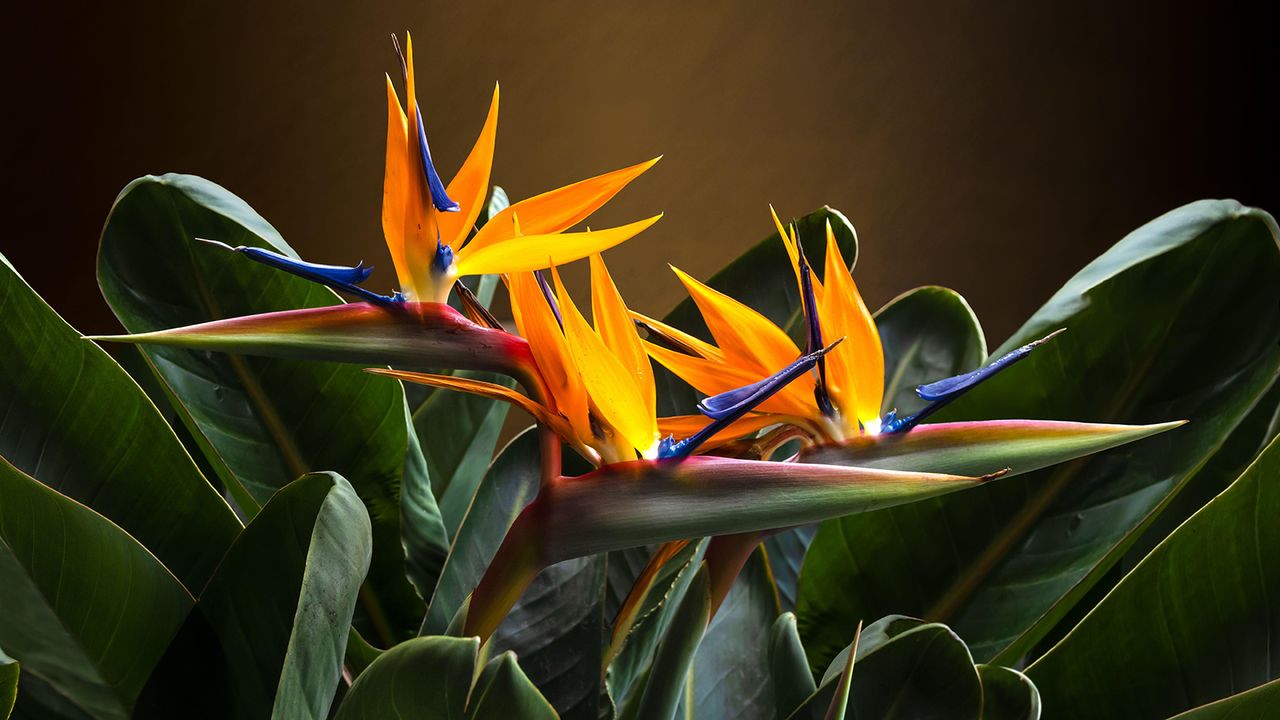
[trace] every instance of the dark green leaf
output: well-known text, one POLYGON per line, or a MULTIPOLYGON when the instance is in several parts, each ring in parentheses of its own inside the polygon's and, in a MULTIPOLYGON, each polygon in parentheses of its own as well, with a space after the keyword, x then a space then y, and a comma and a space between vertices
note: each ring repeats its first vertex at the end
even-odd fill
POLYGON ((193 605, 192 598, 162 564, 126 532, 92 510, 57 493, 0 459, 0 609, 0 647, 22 663, 23 677, 38 677, 57 694, 95 718, 127 718, 153 669, 157 664, 193 605))
POLYGON ((785 720, 815 692, 816 685, 808 664, 798 632, 795 615, 788 611, 776 619, 771 630, 769 650, 769 659, 777 720, 785 720))
POLYGON ((206 717, 265 718, 326 718, 340 674, 356 597, 371 556, 368 514, 350 484, 334 473, 316 473, 286 485, 271 498, 240 535, 200 598, 196 610, 150 685, 144 702, 145 716, 158 718, 201 713, 206 717))
MULTIPOLYGON (((313 470, 332 470, 348 478, 366 504, 373 523, 374 555, 367 592, 361 594, 362 629, 377 631, 366 636, 384 643, 413 632, 425 605, 407 579, 401 536, 400 483, 408 445, 403 393, 399 384, 363 373, 358 366, 210 353, 149 345, 144 348, 163 382, 175 395, 188 430, 214 451, 235 476, 221 478, 247 513, 295 477, 313 470)), ((103 231, 98 268, 99 282, 113 311, 130 332, 144 332, 263 312, 332 305, 339 299, 326 288, 193 239, 206 238, 231 244, 263 247, 294 256, 277 232, 244 202, 217 185, 193 176, 168 175, 135 180, 120 194, 103 231)), ((418 522, 441 523, 425 497, 418 522)))
POLYGON ((980 366, 987 355, 986 341, 977 318, 965 299, 951 289, 927 285, 902 294, 877 312, 875 318, 883 347, 885 363, 885 382, 882 413, 895 409, 903 416, 920 410, 925 404, 914 392, 918 385, 970 371, 980 366))
POLYGON ((821 666, 847 638, 858 619, 890 612, 908 612, 953 623, 978 657, 1010 662, 1029 651, 1116 562, 1179 485, 1214 453, 1276 376, 1280 361, 1280 265, 1274 221, 1267 214, 1226 201, 1204 201, 1176 210, 1135 231, 1073 278, 994 356, 1065 326, 1068 331, 1017 365, 980 386, 939 415, 939 420, 1028 417, 1097 422, 1153 422, 1190 418, 1186 427, 1083 462, 1064 465, 956 495, 827 523, 818 534, 806 560, 797 615, 811 660, 821 666))
POLYGON ((9 658, 0 649, 0 720, 7 720, 13 708, 17 694, 20 669, 19 663, 9 658))
POLYGON ((978 665, 977 667, 982 686, 983 696, 982 720, 1039 720, 1041 713, 1041 701, 1039 692, 1034 683, 1022 673, 1007 667, 991 665, 978 665))
MULTIPOLYGON (((400 491, 401 526, 406 575, 413 583, 421 597, 430 598, 447 557, 449 541, 432 490, 432 479, 417 434, 410 430, 408 437, 406 456, 400 491)), ((412 426, 406 406, 406 425, 412 426)))
POLYGON ((502 654, 487 664, 473 688, 466 716, 467 720, 555 720, 560 717, 522 670, 513 653, 508 652, 502 654))
MULTIPOLYGON (((983 695, 978 672, 964 643, 944 625, 891 615, 866 627, 859 640, 846 717, 855 720, 881 720, 925 718, 946 718, 950 720, 979 719, 982 709, 983 695)), ((834 659, 824 676, 819 689, 792 717, 817 719, 825 717, 839 678, 846 668, 850 648, 846 647, 834 659)))
POLYGON ((111 519, 155 554, 189 589, 200 590, 241 527, 231 510, 206 481, 152 403, 120 367, 99 347, 83 339, 34 293, 7 261, 0 255, 0 349, 0 454, 16 468, 111 519))
POLYGON ((1027 670, 1055 717, 1106 718, 1162 718, 1280 678, 1277 656, 1280 603, 1280 526, 1274 521, 1280 514, 1280 441, 1275 441, 1233 485, 1171 534, 1106 596, 1066 637, 1027 670))
POLYGON ((1275 710, 1280 704, 1280 680, 1277 680, 1180 714, 1169 720, 1247 720, 1253 718, 1268 718, 1275 714, 1275 710))
POLYGON ((429 635, 444 633, 454 615, 476 586, 515 518, 537 492, 540 482, 538 432, 530 428, 512 440, 495 459, 482 481, 453 541, 452 547, 436 588, 420 634, 429 635))
POLYGON ((523 670, 564 720, 597 720, 602 689, 602 655, 605 625, 603 610, 606 564, 604 554, 557 563, 540 572, 498 628, 490 642, 492 652, 512 651, 518 656, 523 670))
POLYGON ((463 720, 480 642, 476 638, 420 637, 401 643, 383 654, 355 681, 338 710, 336 720, 463 720))
POLYGON ((770 568, 779 596, 780 606, 783 611, 792 612, 795 608, 797 584, 804 558, 818 529, 818 525, 811 524, 784 530, 769 536, 764 542, 770 568))
MULTIPOLYGON (((413 425, 422 443, 447 533, 450 538, 455 534, 488 467, 508 412, 509 404, 465 393, 435 389, 413 412, 413 425)), ((515 382, 506 376, 476 371, 456 371, 453 375, 514 387, 515 382)))
POLYGON ((696 652, 710 618, 710 600, 707 569, 704 563, 696 573, 680 601, 664 634, 645 677, 641 681, 642 689, 619 715, 624 720, 670 720, 676 712, 696 652))
POLYGON ((769 659, 771 627, 779 612, 777 591, 772 582, 764 552, 758 546, 745 565, 724 601, 712 619, 698 648, 690 672, 690 694, 685 696, 686 711, 696 718, 729 718, 773 720, 777 711, 769 659))

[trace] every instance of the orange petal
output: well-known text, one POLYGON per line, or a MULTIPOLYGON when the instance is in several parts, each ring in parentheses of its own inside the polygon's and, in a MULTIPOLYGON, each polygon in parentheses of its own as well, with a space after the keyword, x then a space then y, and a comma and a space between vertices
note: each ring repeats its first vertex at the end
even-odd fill
POLYGON ((485 248, 513 237, 512 217, 518 213, 524 226, 524 232, 533 235, 553 234, 565 231, 584 220, 607 202, 630 182, 654 165, 660 157, 645 162, 588 179, 521 201, 501 211, 482 227, 468 245, 468 250, 485 248))
POLYGON ((651 364, 628 310, 601 256, 596 254, 590 256, 593 319, 595 327, 604 343, 630 374, 637 390, 646 405, 648 417, 656 417, 656 396, 655 383, 651 364))
POLYGON ((725 355, 719 348, 696 337, 667 324, 634 311, 630 315, 646 325, 655 329, 664 335, 686 346, 693 351, 708 359, 723 363, 727 361, 725 355))
MULTIPOLYGON (((645 348, 651 357, 694 388, 705 395, 715 395, 760 381, 767 375, 670 350, 646 341, 645 348)), ((755 408, 762 412, 776 413, 808 418, 818 412, 812 398, 814 382, 810 374, 799 378, 755 408)))
MULTIPOLYGON (((782 419, 774 414, 763 414, 751 413, 735 421, 713 436, 700 447, 704 449, 716 446, 756 432, 762 429, 779 423, 782 419)), ((713 421, 703 415, 683 415, 658 418, 658 428, 662 437, 673 436, 677 441, 695 434, 713 421)))
POLYGON ((818 310, 825 341, 830 342, 842 337, 847 339, 828 355, 828 378, 840 411, 847 417, 855 417, 865 425, 878 428, 884 383, 884 360, 880 337, 871 314, 861 297, 841 254, 829 222, 826 227, 827 249, 824 276, 828 290, 818 310))
POLYGON ((711 333, 731 364, 759 373, 758 380, 792 363, 801 353, 793 341, 772 322, 759 313, 742 303, 701 283, 677 268, 672 267, 698 307, 711 333))
POLYGON ((446 189, 447 195, 459 204, 460 210, 455 213, 437 213, 437 220, 442 242, 455 248, 459 247, 475 223, 484 204, 489 186, 492 164, 495 151, 499 103, 499 87, 495 85, 488 116, 469 155, 446 189))
POLYGON ((365 372, 393 377, 407 382, 460 391, 514 404, 534 416, 537 421, 549 427, 564 438, 573 438, 572 433, 565 419, 515 390, 499 385, 467 378, 379 368, 368 368, 365 372))
POLYGON ((629 371, 612 353, 599 335, 590 326, 575 305, 564 287, 555 266, 551 268, 568 345, 593 405, 603 419, 611 425, 633 447, 642 453, 648 453, 655 448, 658 438, 656 419, 641 396, 629 371))
POLYGON ((591 438, 587 396, 580 374, 574 363, 562 331, 536 280, 531 273, 521 273, 508 276, 508 285, 513 315, 518 331, 528 342, 536 363, 554 398, 558 412, 565 415, 578 438, 591 438))
MULTIPOLYGON (((538 270, 575 261, 618 245, 645 230, 662 217, 658 215, 647 219, 607 230, 557 234, 512 236, 503 242, 485 247, 475 248, 474 240, 461 251, 456 262, 459 275, 473 275, 522 272, 538 270)), ((529 225, 525 215, 521 212, 518 219, 525 232, 529 232, 529 225)))
MULTIPOLYGON (((785 246, 797 281, 799 292, 804 293, 801 281, 799 242, 794 225, 784 228, 771 204, 770 211, 775 227, 785 246)), ((810 272, 810 278, 813 289, 815 300, 820 303, 823 295, 823 287, 821 281, 816 277, 816 273, 810 272)))
POLYGON ((434 229, 431 244, 426 243, 430 222, 425 184, 420 177, 421 173, 411 152, 407 120, 397 96, 389 75, 386 79, 388 109, 385 166, 382 212, 382 227, 402 291, 415 293, 415 278, 428 271, 434 250, 434 229))

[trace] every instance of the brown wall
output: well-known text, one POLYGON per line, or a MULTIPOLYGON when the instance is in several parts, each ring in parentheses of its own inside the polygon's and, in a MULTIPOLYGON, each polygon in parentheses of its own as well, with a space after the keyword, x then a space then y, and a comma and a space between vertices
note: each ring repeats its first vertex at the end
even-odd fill
POLYGON ((658 227, 608 255, 622 289, 634 307, 661 314, 681 296, 666 261, 703 276, 770 231, 767 202, 792 215, 828 202, 853 218, 863 244, 856 277, 873 307, 915 285, 940 282, 967 295, 997 342, 1079 266, 1142 221, 1199 196, 1228 196, 1278 210, 1276 125, 1264 102, 1276 90, 1270 22, 1246 6, 1216 3, 1175 11, 1167 4, 938 3, 932 9, 893 3, 461 3, 145 2, 70 10, 57 3, 7 1, 0 10, 3 62, 3 251, 52 303, 85 332, 109 330, 113 323, 93 284, 94 248, 102 221, 119 187, 140 173, 180 171, 206 175, 246 198, 307 258, 335 263, 366 259, 379 266, 378 287, 393 284, 378 223, 384 119, 383 73, 396 67, 387 34, 412 29, 434 153, 446 176, 460 163, 481 123, 493 81, 502 81, 503 99, 495 179, 518 197, 663 153, 666 159, 591 222, 597 226, 667 211, 658 227))

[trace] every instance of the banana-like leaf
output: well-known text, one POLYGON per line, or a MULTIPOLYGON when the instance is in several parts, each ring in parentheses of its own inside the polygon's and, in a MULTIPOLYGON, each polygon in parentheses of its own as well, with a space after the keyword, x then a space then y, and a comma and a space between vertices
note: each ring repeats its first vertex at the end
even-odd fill
POLYGON ((710 599, 707 570, 704 563, 693 576, 692 581, 677 605, 670 624, 657 647, 653 660, 633 697, 618 713, 619 720, 667 720, 675 715, 689 670, 710 618, 710 599))
POLYGON ((340 674, 356 597, 371 557, 370 525, 365 507, 345 479, 332 473, 319 473, 302 477, 278 491, 247 526, 200 597, 196 608, 139 702, 139 717, 160 718, 196 715, 213 718, 326 718, 340 674))
POLYGON ((0 454, 18 469, 111 519, 149 549, 194 593, 201 589, 241 528, 229 506, 207 482, 153 404, 115 361, 65 323, 0 255, 0 397, 0 454))
MULTIPOLYGON (((404 392, 398 384, 370 376, 355 365, 236 355, 149 344, 141 346, 196 443, 217 456, 211 465, 229 470, 221 479, 248 516, 276 490, 310 471, 335 471, 348 480, 368 507, 373 526, 374 555, 356 624, 365 636, 385 646, 414 632, 426 604, 407 578, 401 526, 401 493, 409 448, 404 392)), ((307 319, 324 316, 397 318, 415 323, 416 309, 386 310, 343 304, 331 290, 194 239, 207 238, 235 245, 255 246, 295 256, 273 228, 237 197, 213 183, 186 174, 139 178, 124 189, 115 203, 102 234, 98 270, 99 283, 112 310, 131 333, 147 333, 199 323, 272 312, 299 311, 307 319)), ((436 525, 438 531, 419 536, 440 538, 440 546, 425 554, 444 557, 443 527, 431 493, 415 493, 417 522, 436 525)), ((455 312, 435 314, 456 326, 467 327, 455 312)), ((420 471, 422 463, 410 458, 409 467, 420 471)), ((413 477, 410 488, 425 484, 413 477)))
POLYGON ((16 700, 20 669, 20 664, 7 656, 0 649, 0 720, 8 720, 16 700))
POLYGON ((975 314, 965 299, 953 290, 936 286, 925 286, 903 293, 876 312, 875 319, 884 351, 885 369, 885 385, 882 404, 883 414, 895 409, 900 417, 918 411, 926 404, 914 393, 917 386, 977 369, 987 356, 985 337, 975 314))
POLYGON ((419 635, 437 635, 445 633, 452 619, 481 578, 512 523, 537 492, 540 482, 537 430, 528 429, 510 442, 494 460, 477 490, 456 534, 421 628, 419 635))
POLYGON ((563 720, 597 720, 602 693, 602 638, 605 632, 604 599, 606 556, 602 554, 557 563, 541 571, 495 632, 489 644, 490 652, 513 652, 520 660, 521 669, 552 705, 563 720))
POLYGON ((907 433, 857 437, 840 444, 818 446, 802 451, 800 459, 804 462, 861 467, 957 474, 979 474, 997 467, 1008 467, 1010 476, 1023 474, 1147 438, 1183 425, 1182 421, 1145 425, 1119 425, 1038 420, 992 420, 919 425, 907 433))
POLYGON ((489 662, 476 677, 479 643, 476 639, 432 636, 411 639, 382 654, 354 683, 338 708, 336 720, 491 720, 555 720, 556 713, 524 674, 511 653, 504 653, 489 662))
POLYGON ((1169 720, 1240 720, 1250 718, 1269 718, 1274 714, 1280 700, 1280 679, 1176 715, 1169 720))
POLYGON ((833 659, 815 693, 789 717, 795 720, 819 720, 826 719, 840 679, 848 669, 850 655, 854 654, 856 666, 850 682, 846 717, 883 719, 944 718, 959 720, 980 720, 983 707, 983 690, 978 670, 964 642, 944 625, 898 616, 888 616, 866 627, 857 638, 856 649, 848 645, 833 659))
POLYGON ((773 720, 777 713, 777 701, 768 658, 771 639, 770 627, 780 613, 778 596, 763 549, 756 545, 756 549, 747 560, 726 598, 716 611, 696 652, 689 671, 688 690, 684 698, 685 716, 702 719, 723 718, 738 718, 742 720, 773 720))
POLYGON ((1163 718, 1280 679, 1280 664, 1276 664, 1280 607, 1280 526, 1280 440, 1275 441, 1238 480, 1165 539, 1059 642, 1027 670, 1056 718, 1163 718))
POLYGON ((982 720, 1039 720, 1041 713, 1041 698, 1038 689, 1027 676, 1016 670, 1002 666, 981 664, 976 667, 981 680, 983 695, 982 720))
POLYGON ((794 613, 786 612, 776 619, 770 632, 769 659, 777 720, 785 720, 816 691, 816 685, 801 643, 794 613))
MULTIPOLYGON (((98 340, 292 359, 321 360, 369 365, 392 365, 497 371, 527 379, 532 360, 527 342, 517 336, 477 325, 444 303, 406 303, 390 305, 350 304, 261 313, 148 332, 94 338, 98 340)), ((244 262, 237 255, 226 254, 221 258, 228 263, 244 262)), ((215 254, 217 250, 205 250, 203 254, 215 254)))
MULTIPOLYGON (((92 510, 53 491, 0 458, 0 647, 22 663, 23 683, 30 677, 45 682, 62 702, 70 701, 83 713, 98 719, 128 719, 148 678, 193 606, 193 598, 159 561, 125 531, 92 510)), ((19 692, 19 713, 29 698, 19 692)), ((32 708, 31 713, 40 716, 44 711, 32 708)))
POLYGON ((993 356, 1063 327, 1068 332, 934 416, 941 422, 1024 417, 1114 423, 1143 423, 1188 419, 1187 427, 1080 462, 1063 465, 966 493, 830 522, 820 530, 806 559, 797 610, 802 636, 815 667, 821 667, 846 640, 857 619, 903 611, 952 624, 980 659, 1011 665, 1047 636, 1120 559, 1186 479, 1199 471, 1273 382, 1280 367, 1280 261, 1275 224, 1268 214, 1228 201, 1202 201, 1174 211, 1135 231, 1076 275, 993 356))

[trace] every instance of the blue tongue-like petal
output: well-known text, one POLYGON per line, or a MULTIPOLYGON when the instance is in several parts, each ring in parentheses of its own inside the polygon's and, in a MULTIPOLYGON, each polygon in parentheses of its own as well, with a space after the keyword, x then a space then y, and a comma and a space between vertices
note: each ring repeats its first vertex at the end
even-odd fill
POLYGON ((1065 330, 1060 329, 1042 338, 1015 349, 984 367, 970 372, 918 386, 916 390, 917 395, 931 404, 910 417, 898 418, 895 412, 891 412, 882 419, 882 432, 894 433, 907 431, 941 408, 978 385, 1028 356, 1035 349, 1065 330))
POLYGON ((844 338, 828 347, 806 354, 776 373, 758 382, 706 398, 698 404, 698 410, 707 417, 718 420, 742 415, 766 400, 804 373, 812 369, 824 355, 841 342, 844 338))
POLYGON ((364 266, 362 262, 353 267, 311 263, 292 258, 263 248, 245 246, 233 247, 221 242, 196 238, 200 241, 242 254, 255 261, 290 273, 311 281, 358 296, 375 303, 384 304, 403 302, 403 297, 398 293, 393 297, 380 295, 358 286, 371 275, 373 268, 364 266))
POLYGON ((1037 347, 1063 331, 1059 330, 1045 337, 1015 349, 986 366, 970 372, 918 386, 916 390, 917 395, 927 401, 934 402, 953 399, 1026 357, 1037 347))
MULTIPOLYGON (((812 280, 812 271, 804 251, 803 244, 797 241, 796 247, 799 258, 800 280, 802 295, 802 306, 807 326, 806 353, 812 353, 824 346, 820 322, 812 280)), ((836 413, 830 399, 827 382, 825 359, 820 356, 817 362, 818 376, 814 392, 816 404, 826 417, 834 417, 836 413)))
POLYGON ((446 190, 433 164, 422 119, 422 115, 420 105, 416 114, 417 118, 417 130, 422 161, 433 204, 436 209, 441 212, 457 212, 460 208, 459 204, 448 197, 446 190))
POLYGON ((707 398, 698 404, 699 411, 713 420, 708 425, 693 435, 679 441, 674 441, 669 437, 662 440, 659 446, 659 459, 682 459, 693 453, 701 444, 763 402, 800 376, 813 368, 820 358, 842 342, 842 338, 827 347, 803 356, 773 375, 756 383, 707 398))

